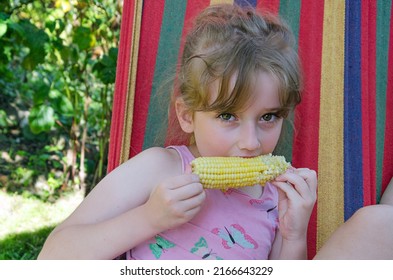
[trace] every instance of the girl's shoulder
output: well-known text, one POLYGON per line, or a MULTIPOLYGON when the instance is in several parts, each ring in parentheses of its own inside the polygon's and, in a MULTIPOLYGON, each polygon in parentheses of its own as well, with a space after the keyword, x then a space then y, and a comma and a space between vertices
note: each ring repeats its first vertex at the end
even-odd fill
POLYGON ((178 164, 180 162, 180 158, 178 153, 176 150, 172 149, 165 148, 159 147, 153 147, 147 149, 143 151, 138 155, 140 155, 149 159, 150 160, 154 159, 158 162, 156 163, 178 164))
POLYGON ((173 149, 169 149, 160 147, 153 147, 145 150, 129 160, 126 164, 136 164, 142 167, 142 166, 147 170, 151 170, 156 176, 160 174, 170 176, 174 176, 182 174, 182 161, 177 151, 173 149))
POLYGON ((179 175, 181 174, 181 160, 176 151, 155 147, 147 149, 127 160, 108 174, 94 189, 103 197, 112 197, 112 201, 125 201, 124 203, 128 205, 132 205, 132 202, 128 201, 127 198, 138 201, 137 206, 148 198, 152 190, 162 181, 167 178, 179 175))

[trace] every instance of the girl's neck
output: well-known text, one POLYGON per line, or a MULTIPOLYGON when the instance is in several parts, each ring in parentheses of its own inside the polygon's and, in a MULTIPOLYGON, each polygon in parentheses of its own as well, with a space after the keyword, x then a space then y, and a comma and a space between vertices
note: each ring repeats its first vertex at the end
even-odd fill
POLYGON ((193 145, 189 145, 188 148, 191 153, 195 158, 200 157, 200 156, 199 152, 195 144, 191 144, 193 145))

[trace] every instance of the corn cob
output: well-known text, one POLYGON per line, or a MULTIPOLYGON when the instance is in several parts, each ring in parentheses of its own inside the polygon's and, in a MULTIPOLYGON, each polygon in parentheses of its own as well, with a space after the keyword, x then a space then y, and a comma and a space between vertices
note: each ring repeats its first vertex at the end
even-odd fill
POLYGON ((285 172, 290 165, 283 156, 274 156, 270 154, 251 158, 233 157, 200 157, 195 159, 191 162, 192 172, 198 175, 204 188, 226 189, 231 188, 237 188, 259 184, 262 186, 267 182, 273 180, 279 175, 285 172))

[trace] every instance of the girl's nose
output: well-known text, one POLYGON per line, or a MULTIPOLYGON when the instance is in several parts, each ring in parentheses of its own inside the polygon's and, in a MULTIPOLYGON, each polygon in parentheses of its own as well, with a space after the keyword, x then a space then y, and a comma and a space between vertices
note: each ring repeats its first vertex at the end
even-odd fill
POLYGON ((240 131, 239 139, 238 144, 239 148, 243 150, 247 150, 251 151, 256 150, 260 148, 261 144, 258 137, 257 130, 255 126, 250 124, 246 124, 248 125, 244 125, 240 131))

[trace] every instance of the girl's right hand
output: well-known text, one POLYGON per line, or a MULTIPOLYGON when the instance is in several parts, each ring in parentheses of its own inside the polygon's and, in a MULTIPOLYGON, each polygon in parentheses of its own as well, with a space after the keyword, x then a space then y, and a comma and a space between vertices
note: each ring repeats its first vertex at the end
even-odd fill
POLYGON ((155 229, 159 232, 169 229, 175 228, 189 221, 200 211, 202 204, 205 199, 205 193, 197 175, 193 174, 184 174, 169 178, 160 183, 152 192, 148 200, 145 205, 150 222, 155 229))

